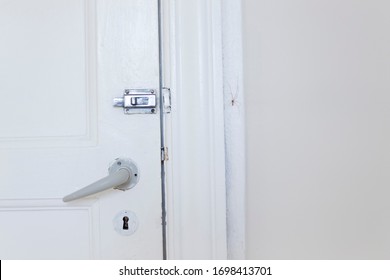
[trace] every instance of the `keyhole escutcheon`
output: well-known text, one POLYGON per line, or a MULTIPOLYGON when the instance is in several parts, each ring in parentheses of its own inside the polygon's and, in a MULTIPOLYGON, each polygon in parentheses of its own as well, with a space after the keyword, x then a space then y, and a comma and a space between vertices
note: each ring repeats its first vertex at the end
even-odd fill
POLYGON ((114 217, 113 222, 114 228, 117 233, 124 236, 129 236, 133 234, 137 231, 139 223, 137 216, 133 211, 129 210, 122 210, 114 217))

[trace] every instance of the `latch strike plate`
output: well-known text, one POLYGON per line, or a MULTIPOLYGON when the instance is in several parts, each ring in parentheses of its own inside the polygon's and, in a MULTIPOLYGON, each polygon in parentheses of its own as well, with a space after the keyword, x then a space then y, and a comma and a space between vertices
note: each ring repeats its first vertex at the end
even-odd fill
POLYGON ((155 114, 157 110, 156 111, 157 105, 157 100, 156 95, 154 89, 125 89, 124 92, 123 97, 117 97, 113 99, 113 106, 118 107, 124 107, 124 114, 155 114))
POLYGON ((167 114, 171 113, 172 104, 171 103, 171 92, 170 88, 168 88, 164 87, 165 88, 162 88, 163 103, 164 109, 164 113, 168 113, 167 114))

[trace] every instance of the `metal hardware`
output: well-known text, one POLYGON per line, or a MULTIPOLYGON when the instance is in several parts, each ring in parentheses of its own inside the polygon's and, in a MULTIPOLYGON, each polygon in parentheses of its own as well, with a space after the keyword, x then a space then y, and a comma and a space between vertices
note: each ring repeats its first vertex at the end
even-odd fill
POLYGON ((64 197, 62 201, 67 202, 78 199, 107 190, 112 188, 120 190, 125 191, 134 187, 138 183, 140 175, 138 169, 136 165, 131 159, 125 158, 117 158, 111 165, 108 170, 109 171, 109 175, 87 186, 64 197))
POLYGON ((139 223, 137 216, 135 213, 129 210, 122 210, 115 216, 113 220, 113 224, 115 231, 119 234, 123 236, 129 236, 133 234, 137 231, 139 223))
POLYGON ((157 110, 156 111, 157 100, 156 95, 154 89, 125 89, 123 97, 117 97, 113 99, 113 106, 118 107, 124 107, 124 114, 155 114, 157 110))
POLYGON ((172 108, 171 99, 171 92, 170 88, 162 88, 163 102, 164 109, 164 113, 171 113, 171 106, 172 108))
POLYGON ((161 161, 167 161, 169 160, 168 147, 165 147, 161 148, 161 161))

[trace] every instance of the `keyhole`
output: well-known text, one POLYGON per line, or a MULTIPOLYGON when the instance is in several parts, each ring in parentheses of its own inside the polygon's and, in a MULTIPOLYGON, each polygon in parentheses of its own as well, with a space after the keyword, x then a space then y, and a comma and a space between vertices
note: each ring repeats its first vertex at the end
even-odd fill
POLYGON ((128 230, 129 228, 128 224, 129 218, 126 216, 124 216, 123 219, 123 230, 128 230))

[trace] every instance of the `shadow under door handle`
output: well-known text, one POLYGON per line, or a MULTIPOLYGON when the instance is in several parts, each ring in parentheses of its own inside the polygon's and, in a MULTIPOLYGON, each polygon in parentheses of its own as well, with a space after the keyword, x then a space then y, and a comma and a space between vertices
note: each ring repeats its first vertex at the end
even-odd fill
POLYGON ((135 163, 131 160, 127 158, 117 158, 114 162, 109 169, 109 175, 87 186, 64 197, 63 200, 64 202, 68 202, 101 192, 112 188, 117 189, 124 191, 134 187, 138 183, 139 179, 139 174, 138 169, 135 163))

